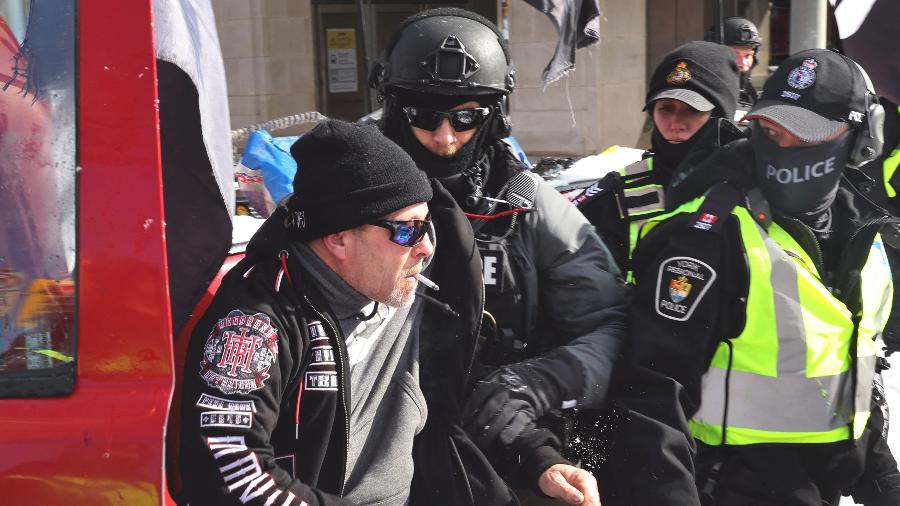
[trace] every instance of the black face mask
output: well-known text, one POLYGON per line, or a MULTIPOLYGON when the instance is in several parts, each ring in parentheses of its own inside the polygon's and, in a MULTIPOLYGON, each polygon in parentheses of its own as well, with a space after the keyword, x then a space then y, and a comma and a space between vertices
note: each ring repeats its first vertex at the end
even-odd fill
POLYGON ((420 143, 413 133, 410 126, 406 125, 401 131, 402 139, 401 144, 418 166, 430 176, 439 179, 446 186, 459 178, 464 170, 474 164, 475 160, 476 149, 484 135, 484 128, 480 128, 470 140, 452 156, 446 157, 432 153, 420 143))
POLYGON ((486 137, 492 126, 497 111, 492 107, 491 115, 464 146, 451 157, 445 157, 432 153, 420 143, 413 133, 411 127, 402 110, 403 106, 412 106, 423 107, 435 110, 449 110, 467 101, 477 101, 481 107, 493 106, 497 98, 492 96, 458 96, 409 92, 404 92, 397 96, 392 105, 391 120, 385 133, 407 151, 418 166, 430 176, 439 179, 451 193, 455 193, 453 188, 462 185, 462 173, 474 165, 481 153, 486 142, 490 142, 486 137))
POLYGON ((755 155, 755 178, 772 207, 786 214, 800 218, 817 216, 829 208, 834 201, 841 176, 850 156, 850 145, 854 137, 850 131, 829 142, 813 146, 803 147, 781 148, 763 133, 755 121, 752 126, 751 144, 755 155))
POLYGON ((699 139, 703 137, 707 130, 715 127, 716 122, 715 118, 711 118, 688 140, 674 144, 667 141, 661 134, 658 129, 654 127, 651 136, 651 149, 654 154, 654 171, 658 170, 664 173, 669 178, 677 167, 687 156, 695 146, 699 139))

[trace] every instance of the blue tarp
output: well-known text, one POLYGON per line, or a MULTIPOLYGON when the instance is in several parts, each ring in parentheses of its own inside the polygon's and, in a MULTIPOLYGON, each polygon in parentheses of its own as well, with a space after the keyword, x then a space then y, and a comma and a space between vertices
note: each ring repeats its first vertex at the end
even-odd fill
POLYGON ((252 133, 248 139, 240 163, 251 170, 257 170, 261 172, 265 186, 275 204, 279 203, 284 197, 293 192, 292 184, 297 168, 296 163, 290 153, 290 147, 300 138, 298 136, 272 137, 268 131, 259 130, 252 133))

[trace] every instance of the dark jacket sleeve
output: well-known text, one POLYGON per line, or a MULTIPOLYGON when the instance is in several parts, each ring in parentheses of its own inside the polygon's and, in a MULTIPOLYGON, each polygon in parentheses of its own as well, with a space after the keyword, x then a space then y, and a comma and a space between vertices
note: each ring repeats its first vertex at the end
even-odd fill
MULTIPOLYGON (((626 330, 626 289, 619 271, 608 250, 578 209, 546 183, 539 182, 534 212, 519 232, 525 244, 524 250, 530 253, 536 269, 538 286, 526 288, 539 296, 533 301, 539 306, 528 309, 537 319, 537 329, 544 352, 539 356, 512 366, 529 368, 529 376, 540 378, 536 383, 547 387, 544 393, 549 409, 599 408, 605 401, 614 364, 620 353, 626 330)), ((559 454, 560 440, 547 428, 536 427, 526 431, 509 449, 520 466, 517 479, 534 488, 538 476, 552 464, 569 462, 559 454)))
POLYGON ((709 232, 691 227, 695 214, 680 214, 661 224, 647 234, 635 250, 633 266, 636 284, 629 314, 630 340, 614 401, 617 406, 624 408, 627 420, 620 428, 608 468, 613 474, 617 492, 625 504, 700 505, 694 481, 693 455, 696 448, 687 422, 700 405, 700 379, 707 369, 713 353, 723 336, 732 336, 742 321, 727 317, 736 310, 731 303, 741 299, 731 292, 741 292, 744 281, 733 274, 747 271, 741 264, 743 257, 726 251, 727 242, 737 240, 737 221, 731 216, 720 232, 709 232))
POLYGON ((483 306, 482 271, 480 258, 469 221, 451 196, 436 180, 432 180, 434 196, 429 205, 438 238, 431 274, 441 288, 434 296, 447 307, 431 303, 426 304, 420 330, 420 383, 428 404, 428 415, 425 427, 415 438, 413 452, 415 467, 410 497, 411 505, 451 506, 488 505, 496 506, 519 505, 513 493, 484 454, 459 425, 460 413, 468 392, 469 378, 483 306))
POLYGON ((284 393, 296 378, 302 352, 301 336, 295 324, 290 328, 276 317, 273 309, 245 303, 253 297, 254 286, 237 282, 239 265, 227 278, 210 308, 193 333, 185 365, 181 428, 182 479, 191 505, 226 504, 345 505, 350 503, 341 498, 324 492, 295 479, 278 464, 270 442, 285 402, 284 393))
POLYGON ((616 172, 610 172, 587 188, 574 202, 582 213, 593 226, 603 242, 610 252, 619 268, 624 271, 628 263, 629 245, 629 224, 625 218, 625 214, 622 191, 623 185, 621 176, 616 172))
POLYGON ((554 408, 598 408, 605 400, 614 362, 619 354, 626 332, 626 289, 619 270, 612 259, 608 250, 581 213, 562 196, 541 181, 536 198, 537 213, 529 217, 533 222, 521 231, 526 247, 534 255, 538 284, 534 289, 538 296, 535 312, 538 316, 537 331, 545 348, 554 347, 541 355, 539 369, 557 380, 559 387, 557 400, 551 403, 554 408))
POLYGON ((888 409, 884 381, 880 374, 876 374, 874 381, 872 408, 871 414, 867 426, 867 435, 863 438, 865 445, 859 450, 864 452, 864 471, 851 491, 856 503, 868 506, 883 506, 900 504, 900 474, 897 464, 887 440, 888 426, 888 409))

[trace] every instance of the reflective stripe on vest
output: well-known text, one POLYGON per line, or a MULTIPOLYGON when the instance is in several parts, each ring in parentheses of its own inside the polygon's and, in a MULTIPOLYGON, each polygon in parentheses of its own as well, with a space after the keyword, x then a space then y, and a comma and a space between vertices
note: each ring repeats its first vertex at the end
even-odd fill
POLYGON ((638 176, 647 175, 652 171, 653 160, 652 156, 633 163, 619 170, 619 173, 626 181, 638 176))
POLYGON ((860 438, 868 418, 876 350, 875 339, 882 329, 889 311, 892 291, 889 268, 880 237, 876 237, 861 273, 861 293, 865 294, 856 339, 856 349, 851 352, 850 347, 854 340, 854 323, 850 310, 821 283, 812 260, 788 233, 774 222, 765 232, 743 207, 732 210, 739 221, 744 250, 749 263, 750 284, 746 308, 747 316, 744 330, 730 343, 720 343, 702 383, 702 403, 691 424, 694 436, 707 444, 722 444, 722 425, 727 424, 724 444, 737 445, 763 443, 826 443, 849 439, 852 425, 854 438, 860 438), (856 359, 856 374, 853 378, 854 354, 856 359))
POLYGON ((886 192, 888 197, 893 199, 897 194, 896 189, 890 184, 890 180, 893 176, 900 164, 900 149, 895 149, 888 158, 884 159, 883 166, 883 178, 886 192))
MULTIPOLYGON (((618 170, 623 179, 624 187, 623 191, 625 200, 622 206, 625 210, 626 218, 629 224, 629 241, 628 258, 630 259, 636 245, 640 227, 646 220, 663 212, 665 205, 665 190, 663 186, 658 184, 644 182, 649 179, 653 168, 653 158, 649 157, 618 170), (635 201, 640 202, 646 202, 635 205, 635 201)), ((631 275, 629 271, 628 275, 629 279, 631 275)))

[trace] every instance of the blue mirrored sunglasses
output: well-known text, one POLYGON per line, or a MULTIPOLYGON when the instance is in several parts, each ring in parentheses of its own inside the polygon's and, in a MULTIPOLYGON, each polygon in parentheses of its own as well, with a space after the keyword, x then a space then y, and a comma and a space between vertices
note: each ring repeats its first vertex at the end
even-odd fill
POLYGON ((407 220, 403 221, 385 220, 374 220, 367 223, 367 224, 384 228, 390 231, 390 240, 398 245, 408 247, 413 247, 420 243, 427 232, 431 222, 430 213, 425 220, 407 220))

